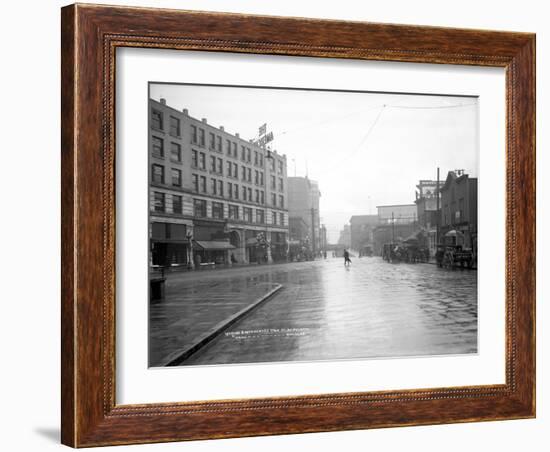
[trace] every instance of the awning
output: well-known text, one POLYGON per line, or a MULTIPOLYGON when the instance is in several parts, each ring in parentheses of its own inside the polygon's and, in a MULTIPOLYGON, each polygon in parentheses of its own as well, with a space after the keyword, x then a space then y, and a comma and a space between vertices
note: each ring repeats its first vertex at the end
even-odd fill
POLYGON ((423 231, 424 230, 420 230, 415 232, 402 241, 405 243, 413 244, 416 244, 423 238, 425 234, 423 231))
POLYGON ((248 238, 246 241, 246 246, 254 246, 258 245, 258 240, 255 238, 248 238))
POLYGON ((204 250, 228 250, 235 249, 235 247, 228 242, 224 241, 194 241, 195 245, 196 245, 204 250))
POLYGON ((464 236, 464 235, 461 231, 455 230, 449 230, 445 235, 445 237, 449 237, 464 236))
POLYGON ((151 240, 153 244, 159 243, 170 244, 177 244, 186 246, 189 244, 189 240, 168 239, 154 239, 154 238, 151 240))

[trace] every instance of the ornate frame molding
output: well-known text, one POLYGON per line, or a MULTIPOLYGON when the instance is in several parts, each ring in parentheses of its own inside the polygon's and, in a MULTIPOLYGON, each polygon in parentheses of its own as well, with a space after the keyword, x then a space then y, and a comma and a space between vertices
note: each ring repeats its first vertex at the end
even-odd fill
POLYGON ((534 417, 535 411, 535 36, 530 34, 424 27, 135 8, 72 5, 62 9, 62 305, 62 442, 73 447, 336 430, 534 417), (506 155, 506 384, 498 385, 305 396, 121 406, 115 404, 115 92, 116 48, 135 47, 269 54, 505 67, 506 73, 507 134, 506 155))

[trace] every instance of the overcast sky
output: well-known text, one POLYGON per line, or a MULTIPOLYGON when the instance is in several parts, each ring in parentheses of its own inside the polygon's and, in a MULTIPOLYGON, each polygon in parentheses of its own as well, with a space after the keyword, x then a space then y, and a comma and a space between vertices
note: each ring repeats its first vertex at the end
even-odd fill
POLYGON ((288 176, 303 176, 307 173, 311 179, 318 181, 321 194, 320 217, 327 228, 330 242, 336 242, 340 231, 352 215, 376 213, 376 205, 414 203, 415 187, 420 179, 435 179, 438 165, 444 181, 448 170, 463 169, 474 178, 478 176, 478 99, 470 97, 319 91, 164 84, 150 84, 150 94, 153 99, 165 98, 168 105, 179 110, 187 108, 192 117, 208 119, 208 123, 217 126, 223 125, 228 133, 239 133, 242 138, 249 139, 257 136, 259 126, 265 123, 275 137, 272 148, 287 156, 288 176))

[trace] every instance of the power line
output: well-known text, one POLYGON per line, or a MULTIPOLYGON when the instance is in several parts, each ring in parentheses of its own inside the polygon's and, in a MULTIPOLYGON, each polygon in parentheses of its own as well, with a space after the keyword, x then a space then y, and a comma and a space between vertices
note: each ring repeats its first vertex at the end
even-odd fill
POLYGON ((380 110, 369 128, 355 149, 349 154, 333 165, 332 169, 337 168, 355 156, 361 149, 364 144, 372 133, 380 118, 384 110, 389 108, 393 109, 416 110, 424 110, 447 109, 461 108, 474 106, 478 103, 463 103, 461 104, 434 106, 419 105, 417 106, 412 105, 386 104, 379 105, 362 111, 362 112, 355 112, 351 114, 331 119, 288 131, 281 132, 281 135, 294 132, 346 118, 352 116, 361 114, 363 112, 368 111, 379 108, 380 110))
POLYGON ((377 105, 370 108, 367 108, 360 111, 356 111, 345 115, 334 117, 321 121, 314 122, 304 126, 293 129, 283 131, 278 134, 280 135, 284 135, 288 134, 307 129, 313 127, 326 124, 332 122, 334 122, 354 116, 358 116, 363 113, 368 111, 373 110, 380 108, 381 106, 377 105))
POLYGON ((468 104, 460 104, 436 106, 411 106, 388 104, 378 105, 348 114, 331 118, 321 121, 314 122, 298 128, 283 131, 279 132, 279 136, 294 133, 303 130, 333 122, 335 122, 354 116, 358 116, 362 113, 384 107, 386 108, 401 109, 413 109, 423 110, 440 109, 461 108, 465 107, 476 106, 476 103, 470 103, 468 104))
POLYGON ((371 125, 362 139, 354 151, 346 156, 343 157, 340 161, 336 163, 332 169, 336 168, 340 166, 351 158, 354 157, 368 139, 374 129, 380 118, 386 106, 385 104, 381 106, 380 110, 371 125))
POLYGON ((354 112, 346 115, 339 116, 316 122, 300 127, 280 132, 279 135, 283 135, 296 132, 316 126, 338 121, 344 119, 354 116, 356 116, 368 111, 377 109, 382 107, 398 109, 417 109, 421 110, 428 109, 440 109, 461 108, 465 107, 476 106, 476 103, 471 103, 467 104, 460 104, 436 106, 419 106, 409 105, 411 106, 402 105, 388 104, 378 105, 359 111, 354 112))

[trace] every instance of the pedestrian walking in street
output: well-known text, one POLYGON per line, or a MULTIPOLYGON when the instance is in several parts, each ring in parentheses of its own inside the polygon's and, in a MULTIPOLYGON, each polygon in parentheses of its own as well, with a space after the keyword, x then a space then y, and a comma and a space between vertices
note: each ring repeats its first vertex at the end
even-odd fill
POLYGON ((345 266, 346 266, 352 263, 351 262, 350 256, 348 250, 344 250, 344 262, 345 266))

